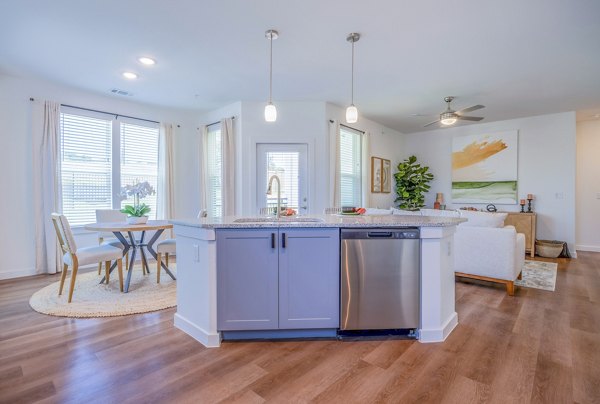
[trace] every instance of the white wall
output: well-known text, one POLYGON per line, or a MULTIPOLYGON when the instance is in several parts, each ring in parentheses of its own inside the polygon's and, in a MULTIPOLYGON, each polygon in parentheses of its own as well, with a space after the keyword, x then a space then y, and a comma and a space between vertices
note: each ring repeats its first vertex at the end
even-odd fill
MULTIPOLYGON (((235 116, 236 144, 237 155, 236 212, 241 215, 253 215, 257 213, 256 154, 256 144, 261 143, 306 143, 308 147, 309 184, 308 197, 309 213, 320 214, 330 203, 330 161, 329 120, 337 119, 343 122, 345 111, 339 107, 323 102, 277 102, 278 117, 276 122, 268 123, 264 121, 264 102, 249 102, 243 101, 200 116, 199 126, 216 121, 227 116, 235 116)), ((351 125, 357 129, 372 132, 371 154, 390 159, 395 167, 399 159, 402 141, 401 134, 397 132, 361 117, 358 123, 351 125)), ((393 189, 391 194, 372 194, 371 206, 388 207, 392 205, 395 195, 393 189)))
POLYGON ((600 223, 600 120, 577 122, 577 173, 576 236, 577 249, 585 251, 600 251, 600 233, 599 229, 600 223))
MULTIPOLYGON (((443 192, 449 209, 461 206, 451 204, 451 153, 453 137, 508 130, 519 130, 518 183, 518 196, 523 199, 529 193, 535 194, 534 210, 537 214, 537 238, 567 241, 571 251, 575 252, 575 186, 576 164, 576 137, 575 112, 563 113, 495 122, 462 126, 404 135, 404 157, 415 155, 422 164, 429 165, 435 177, 431 190, 426 197, 426 206, 433 206, 436 192, 443 192)), ((499 210, 516 211, 520 209, 520 205, 497 205, 499 210)), ((485 208, 485 204, 471 204, 479 208, 485 208)))
MULTIPOLYGON (((0 210, 3 214, 0 230, 0 257, 0 279, 34 274, 34 228, 32 210, 32 156, 31 129, 31 96, 39 102, 45 99, 57 101, 65 104, 123 114, 146 119, 175 123, 182 126, 176 130, 176 138, 187 137, 187 132, 194 130, 194 115, 189 111, 170 110, 136 103, 111 96, 103 96, 49 83, 44 81, 19 78, 0 74, 0 149, 2 153, 0 160, 0 187, 2 194, 0 201, 0 210)), ((97 242, 94 234, 78 234, 78 243, 83 246, 97 242)), ((176 190, 180 194, 183 186, 176 183, 176 190)), ((181 172, 182 167, 176 163, 175 172, 181 172)), ((178 149, 175 154, 182 151, 178 149)))
MULTIPOLYGON (((370 173, 370 157, 373 156, 391 160, 392 174, 396 172, 396 168, 404 154, 403 148, 404 142, 402 133, 388 128, 366 118, 359 116, 358 123, 347 125, 358 130, 370 133, 370 154, 367 168, 370 173)), ((397 205, 394 201, 396 197, 395 188, 395 180, 392 180, 391 189, 391 193, 370 193, 370 207, 387 208, 397 205)), ((331 104, 327 104, 327 119, 338 120, 341 124, 345 124, 345 109, 331 104)), ((362 185, 371 189, 370 174, 369 175, 369 182, 362 185)))

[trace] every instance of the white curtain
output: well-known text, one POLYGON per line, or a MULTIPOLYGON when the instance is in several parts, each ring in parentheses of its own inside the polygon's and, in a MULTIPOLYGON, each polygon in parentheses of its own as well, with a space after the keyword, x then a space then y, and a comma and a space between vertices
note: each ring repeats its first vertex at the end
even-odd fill
POLYGON ((208 168, 207 164, 208 156, 208 147, 207 143, 208 137, 208 126, 204 125, 199 131, 201 131, 200 137, 199 148, 199 168, 199 176, 200 180, 199 189, 199 197, 200 211, 203 212, 208 210, 208 190, 207 186, 209 182, 208 177, 208 168))
POLYGON ((340 146, 340 123, 336 120, 334 121, 329 121, 330 160, 330 190, 329 207, 341 207, 340 171, 340 156, 339 152, 340 146))
POLYGON ((370 156, 371 152, 370 147, 370 132, 366 131, 362 136, 362 159, 361 157, 362 163, 362 206, 365 207, 371 207, 371 201, 370 182, 371 176, 370 169, 371 171, 370 156))
POLYGON ((161 123, 159 134, 159 148, 158 171, 157 209, 157 219, 172 219, 174 212, 174 128, 172 124, 165 123, 161 123))
POLYGON ((222 151, 222 190, 223 216, 231 216, 235 214, 235 146, 233 126, 233 119, 231 118, 221 119, 222 151))
POLYGON ((32 115, 33 177, 33 203, 35 236, 35 268, 37 273, 56 273, 62 271, 62 255, 51 219, 51 212, 62 212, 62 197, 60 163, 60 104, 52 101, 46 101, 42 104, 34 101, 32 115))

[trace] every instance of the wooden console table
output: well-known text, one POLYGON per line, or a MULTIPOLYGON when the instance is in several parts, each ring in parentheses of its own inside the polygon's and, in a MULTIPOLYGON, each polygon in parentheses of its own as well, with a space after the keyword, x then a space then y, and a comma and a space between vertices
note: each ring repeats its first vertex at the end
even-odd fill
POLYGON ((509 214, 508 215, 505 221, 505 225, 513 225, 516 229, 517 233, 523 233, 525 236, 525 243, 526 253, 529 253, 531 257, 535 256, 536 227, 536 213, 504 212, 509 214))

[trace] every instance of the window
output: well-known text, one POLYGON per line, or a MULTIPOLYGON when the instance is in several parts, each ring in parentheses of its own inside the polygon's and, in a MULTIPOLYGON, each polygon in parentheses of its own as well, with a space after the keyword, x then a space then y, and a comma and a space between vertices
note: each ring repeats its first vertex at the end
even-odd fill
MULTIPOLYGON (((96 221, 95 213, 96 209, 120 209, 122 204, 133 203, 128 200, 122 202, 119 195, 121 186, 140 181, 148 181, 156 190, 158 173, 158 127, 112 119, 109 115, 82 113, 72 108, 65 108, 60 116, 61 144, 61 170, 63 210, 71 225, 77 226, 96 221)), ((156 194, 145 198, 141 201, 151 206, 150 219, 156 218, 156 194)))
POLYGON ((362 206, 362 135, 363 133, 348 127, 340 125, 340 186, 340 198, 341 206, 362 206))
POLYGON ((208 215, 212 217, 218 216, 222 216, 222 147, 221 124, 215 124, 208 127, 208 136, 206 140, 206 145, 207 149, 206 153, 207 185, 207 207, 208 215))

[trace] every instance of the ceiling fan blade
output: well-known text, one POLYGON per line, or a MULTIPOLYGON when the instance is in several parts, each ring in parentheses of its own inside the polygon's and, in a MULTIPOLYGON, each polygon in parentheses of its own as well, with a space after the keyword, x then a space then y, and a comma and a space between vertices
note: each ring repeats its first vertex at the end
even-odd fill
POLYGON ((428 127, 429 126, 440 122, 439 118, 438 120, 431 122, 425 125, 424 126, 424 127, 428 127))
POLYGON ((458 114, 463 114, 467 113, 480 109, 485 108, 485 106, 483 105, 477 105, 466 108, 465 108, 456 112, 458 114))
POLYGON ((460 115, 456 118, 460 120, 475 121, 479 121, 485 118, 482 117, 478 117, 462 116, 461 116, 460 115))

